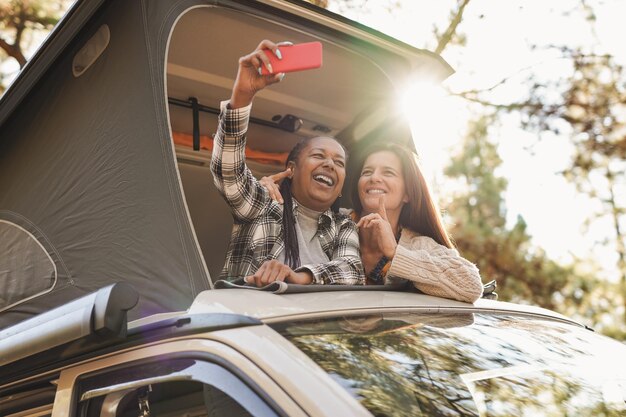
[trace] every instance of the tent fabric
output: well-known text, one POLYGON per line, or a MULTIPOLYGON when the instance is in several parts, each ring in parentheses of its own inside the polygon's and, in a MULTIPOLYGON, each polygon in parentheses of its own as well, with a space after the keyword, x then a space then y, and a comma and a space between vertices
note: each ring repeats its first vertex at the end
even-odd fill
POLYGON ((54 263, 45 250, 34 237, 16 224, 0 220, 0 263, 0 312, 23 299, 33 297, 46 292, 52 290, 56 282, 57 276, 54 263))
MULTIPOLYGON (((18 223, 47 249, 58 271, 57 283, 51 290, 0 314, 0 329, 110 284, 122 281, 131 284, 140 294, 139 306, 129 312, 129 320, 160 312, 186 310, 198 293, 212 287, 185 205, 168 125, 164 81, 164 67, 167 39, 176 17, 194 2, 161 0, 139 1, 114 0, 107 3, 86 26, 1 128, 0 141, 0 219, 18 223), (110 42, 100 57, 78 78, 71 71, 73 57, 104 23, 110 28, 110 42)), ((28 274, 23 271, 18 278, 14 273, 0 284, 3 289, 25 280, 28 274)), ((3 237, 3 250, 18 250, 3 237)), ((43 284, 45 274, 36 273, 43 284)))

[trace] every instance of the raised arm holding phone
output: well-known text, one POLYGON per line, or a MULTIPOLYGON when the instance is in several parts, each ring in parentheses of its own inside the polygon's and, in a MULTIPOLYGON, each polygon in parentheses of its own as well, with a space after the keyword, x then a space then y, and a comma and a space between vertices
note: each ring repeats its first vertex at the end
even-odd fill
POLYGON ((239 59, 238 71, 230 100, 222 103, 217 132, 215 138, 211 168, 216 186, 229 205, 234 219, 233 233, 221 278, 231 280, 242 279, 251 284, 262 286, 277 280, 301 284, 363 284, 365 280, 359 254, 358 235, 354 221, 333 208, 344 184, 347 155, 344 148, 335 139, 326 137, 308 138, 297 144, 288 155, 286 167, 289 171, 279 190, 284 205, 272 199, 267 191, 254 177, 245 162, 246 133, 253 99, 260 90, 283 79, 285 73, 275 73, 269 57, 280 60, 282 56, 281 47, 289 47, 286 43, 275 43, 264 39, 253 52, 239 59))

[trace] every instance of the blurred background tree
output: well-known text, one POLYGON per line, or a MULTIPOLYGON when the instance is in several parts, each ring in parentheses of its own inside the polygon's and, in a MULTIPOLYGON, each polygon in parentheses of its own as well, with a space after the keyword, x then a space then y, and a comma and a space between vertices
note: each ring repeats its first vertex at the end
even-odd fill
POLYGON ((4 71, 0 71, 0 94, 6 87, 6 80, 15 72, 24 67, 31 54, 32 50, 55 25, 72 2, 71 0, 0 0, 0 68, 4 68, 4 71), (13 69, 7 69, 7 61, 14 61, 18 65, 13 69))
MULTIPOLYGON (((491 89, 464 92, 459 95, 470 101, 482 105, 485 111, 498 117, 504 114, 519 114, 522 128, 536 133, 540 140, 549 140, 557 136, 567 136, 573 148, 572 156, 567 167, 559 173, 581 193, 595 203, 595 210, 589 213, 585 222, 586 230, 599 223, 610 225, 608 233, 594 243, 607 248, 614 253, 615 265, 619 275, 619 283, 611 284, 603 280, 593 280, 595 286, 590 286, 590 278, 581 282, 580 277, 571 276, 567 282, 577 282, 586 289, 584 296, 597 301, 598 294, 603 293, 611 305, 611 310, 618 321, 606 328, 615 337, 626 340, 626 223, 626 75, 623 68, 610 54, 599 54, 587 48, 564 45, 533 45, 532 48, 555 49, 569 64, 570 71, 557 78, 546 78, 532 71, 527 77, 528 95, 523 99, 508 103, 494 103, 489 97, 491 89)), ((596 22, 593 10, 587 2, 581 2, 580 7, 586 11, 588 24, 593 28, 596 22)), ((599 314, 591 322, 600 323, 600 318, 607 310, 596 304, 599 314)))
POLYGON ((477 120, 471 122, 461 147, 445 171, 446 175, 460 183, 459 190, 448 206, 448 211, 453 218, 454 224, 450 230, 461 253, 476 263, 485 279, 495 279, 501 289, 499 293, 502 299, 518 302, 531 301, 551 309, 559 308, 555 301, 555 295, 564 287, 572 273, 571 268, 563 267, 547 258, 545 253, 531 244, 531 236, 527 233, 526 224, 522 217, 518 217, 516 223, 509 229, 506 225, 506 209, 503 197, 508 181, 496 174, 501 161, 496 146, 489 138, 489 128, 494 122, 494 116, 482 116, 477 120))

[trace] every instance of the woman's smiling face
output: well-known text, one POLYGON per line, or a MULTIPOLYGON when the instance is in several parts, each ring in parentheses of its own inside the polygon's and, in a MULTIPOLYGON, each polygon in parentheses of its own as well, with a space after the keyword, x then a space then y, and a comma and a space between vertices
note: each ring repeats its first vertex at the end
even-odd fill
POLYGON ((396 212, 398 216, 404 204, 408 201, 403 174, 402 164, 400 158, 392 152, 384 150, 370 154, 365 161, 361 171, 358 183, 358 187, 359 197, 363 210, 362 216, 371 213, 377 212, 379 206, 380 198, 384 197, 386 211, 390 214, 396 212))
POLYGON ((301 152, 297 159, 296 163, 291 165, 293 170, 292 185, 292 192, 295 199, 304 206, 317 211, 324 211, 330 208, 341 192, 345 178, 345 172, 346 156, 343 147, 335 140, 331 138, 319 137, 311 140, 301 152))

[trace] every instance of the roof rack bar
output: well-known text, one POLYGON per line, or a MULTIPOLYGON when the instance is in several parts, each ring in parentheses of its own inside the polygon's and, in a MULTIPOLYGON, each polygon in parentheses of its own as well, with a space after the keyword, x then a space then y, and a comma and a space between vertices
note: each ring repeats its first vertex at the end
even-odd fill
MULTIPOLYGON (((11 363, 1 368, 0 385, 4 384, 8 386, 14 382, 56 370, 70 364, 108 353, 160 340, 227 329, 263 325, 259 319, 237 314, 225 313, 210 313, 204 314, 184 315, 142 324, 141 321, 131 322, 125 338, 91 341, 79 340, 65 344, 11 363)), ((0 396, 5 394, 0 388, 0 396)))
MULTIPOLYGON (((250 117, 250 122, 256 124, 273 128, 290 132, 294 133, 294 131, 290 124, 286 123, 282 124, 254 117, 250 117)), ((192 109, 194 109, 194 105, 189 101, 183 100, 176 98, 172 97, 168 97, 168 103, 171 105, 192 109)), ((196 105, 198 112, 202 112, 216 115, 220 115, 220 109, 204 105, 198 102, 196 105)))
POLYGON ((92 335, 100 340, 126 336, 127 328, 127 311, 136 305, 139 297, 136 291, 129 285, 125 283, 116 283, 37 316, 0 331, 0 366, 4 365, 70 342, 92 335))

